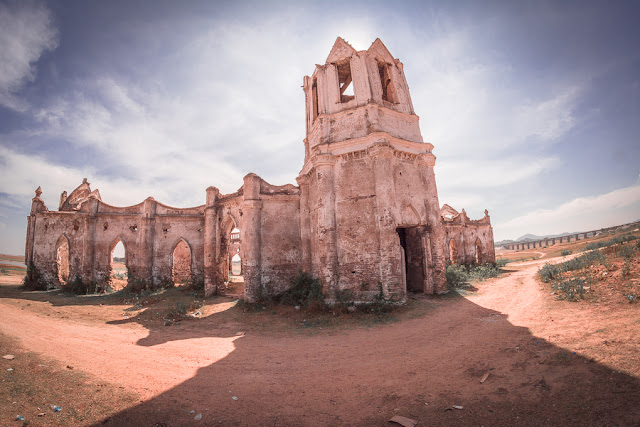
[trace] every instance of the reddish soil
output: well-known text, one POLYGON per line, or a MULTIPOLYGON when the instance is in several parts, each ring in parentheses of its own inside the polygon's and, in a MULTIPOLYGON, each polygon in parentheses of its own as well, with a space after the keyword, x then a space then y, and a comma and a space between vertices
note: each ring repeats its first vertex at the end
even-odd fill
POLYGON ((34 367, 19 365, 21 359, 39 357, 48 362, 47 375, 21 378, 31 392, 2 386, 0 424, 10 424, 19 407, 32 425, 57 424, 161 425, 383 425, 396 414, 412 418, 425 425, 640 425, 640 304, 560 301, 534 276, 541 261, 476 285, 476 289, 463 297, 455 295, 433 298, 418 296, 405 308, 379 319, 358 313, 330 316, 269 308, 258 312, 242 312, 229 297, 212 298, 199 308, 201 317, 164 327, 158 299, 126 301, 106 297, 72 297, 49 293, 26 293, 9 284, 0 286, 0 351, 17 355, 13 361, 0 359, 3 384, 11 382, 6 370, 12 363, 34 374, 34 367), (48 408, 50 390, 66 383, 83 385, 57 414, 48 408), (38 418, 36 406, 41 401, 47 406, 46 416, 38 418), (74 374, 84 373, 85 379, 69 378, 67 366, 72 366, 74 374), (102 401, 96 397, 100 387, 108 398, 102 401), (83 416, 60 418, 70 410, 83 416), (123 394, 121 401, 112 399, 120 389, 123 394), (42 390, 34 386, 46 382, 42 390))

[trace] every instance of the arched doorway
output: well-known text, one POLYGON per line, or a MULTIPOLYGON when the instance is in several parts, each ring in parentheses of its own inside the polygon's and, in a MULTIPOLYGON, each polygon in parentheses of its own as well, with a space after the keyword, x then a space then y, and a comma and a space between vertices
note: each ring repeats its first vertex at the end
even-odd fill
POLYGON ((176 244, 172 253, 172 277, 173 283, 177 286, 186 285, 191 279, 191 248, 185 240, 181 238, 176 244))
POLYGON ((241 263, 241 258, 238 252, 231 258, 231 272, 232 276, 239 276, 242 274, 241 263))
POLYGON ((475 261, 476 265, 480 265, 481 264, 483 259, 482 252, 482 246, 480 241, 477 237, 475 244, 475 261))
POLYGON ((122 238, 117 238, 112 244, 110 248, 109 258, 111 286, 115 291, 123 288, 128 284, 129 275, 127 265, 127 254, 126 247, 122 238))
POLYGON ((58 282, 62 285, 66 285, 69 280, 69 243, 67 238, 65 235, 61 235, 57 242, 56 247, 56 256, 57 276, 58 282))
POLYGON ((244 279, 242 275, 242 248, 241 231, 239 225, 236 220, 232 215, 228 215, 224 221, 220 230, 221 234, 220 239, 220 269, 225 286, 220 290, 227 295, 241 296, 244 292, 244 279))
POLYGON ((451 238, 449 242, 449 255, 450 263, 453 264, 458 264, 458 252, 457 245, 455 239, 451 238))

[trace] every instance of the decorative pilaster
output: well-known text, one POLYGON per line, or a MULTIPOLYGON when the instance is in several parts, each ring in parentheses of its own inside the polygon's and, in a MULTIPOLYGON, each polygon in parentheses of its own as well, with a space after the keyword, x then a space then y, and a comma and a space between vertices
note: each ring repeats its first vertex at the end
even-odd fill
MULTIPOLYGON (((242 259, 242 267, 244 279, 244 294, 246 302, 255 302, 260 299, 262 290, 261 285, 262 272, 261 271, 261 223, 262 201, 260 198, 260 178, 254 174, 249 174, 244 177, 242 212, 244 220, 241 230, 241 240, 244 246, 244 256, 242 259)), ((225 253, 219 256, 227 256, 225 253)))
MULTIPOLYGON (((398 260, 396 224, 392 209, 394 201, 393 154, 394 150, 386 141, 382 141, 369 148, 369 153, 373 160, 374 181, 376 197, 376 207, 379 248, 379 275, 385 297, 389 297, 389 284, 397 280, 398 274, 402 273, 402 268, 398 260)), ((402 299, 405 295, 396 295, 402 299)))
POLYGON ((431 258, 427 260, 430 272, 433 279, 433 292, 439 294, 447 292, 446 273, 446 264, 444 250, 444 232, 440 214, 440 210, 437 192, 434 169, 435 161, 435 156, 430 153, 423 153, 421 156, 425 178, 424 182, 427 183, 425 190, 426 198, 427 225, 429 228, 429 232, 431 247, 431 258))
POLYGON ((307 175, 301 175, 297 178, 297 182, 300 188, 300 220, 301 242, 302 271, 311 272, 312 267, 311 264, 311 250, 310 227, 309 195, 309 179, 307 175))
POLYGON ((316 176, 317 194, 317 225, 316 230, 317 252, 313 258, 314 264, 312 272, 324 282, 324 288, 328 298, 333 298, 336 289, 338 264, 337 255, 337 236, 336 223, 335 200, 334 167, 336 160, 332 154, 319 154, 312 159, 316 176))
POLYGON ((217 202, 219 195, 219 190, 213 186, 206 189, 206 206, 204 212, 204 275, 205 297, 213 295, 217 293, 217 289, 220 279, 217 274, 216 240, 218 234, 217 229, 218 224, 216 220, 217 216, 217 202))
POLYGON ((142 224, 140 228, 139 239, 140 256, 139 271, 140 278, 147 280, 153 280, 154 248, 155 220, 156 206, 156 202, 151 196, 144 200, 142 224))

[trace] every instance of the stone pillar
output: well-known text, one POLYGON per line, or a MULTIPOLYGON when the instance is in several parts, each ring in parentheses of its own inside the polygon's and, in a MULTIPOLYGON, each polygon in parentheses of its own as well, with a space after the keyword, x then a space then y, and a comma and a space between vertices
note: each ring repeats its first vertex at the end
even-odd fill
POLYGON ((140 256, 139 269, 140 278, 144 280, 151 280, 155 281, 153 277, 154 251, 155 218, 156 208, 156 202, 151 196, 144 200, 142 223, 140 228, 139 239, 140 256))
POLYGON ((425 204, 427 215, 427 226, 430 231, 431 249, 431 260, 424 260, 429 264, 431 273, 433 278, 433 292, 438 294, 447 293, 446 270, 446 264, 444 252, 444 232, 441 220, 440 209, 437 192, 434 169, 435 163, 435 156, 430 153, 423 153, 421 156, 421 161, 424 166, 425 188, 426 199, 425 204), (432 187, 428 185, 432 183, 432 187))
MULTIPOLYGON (((400 284, 401 276, 400 254, 398 250, 396 226, 393 210, 395 203, 393 169, 393 148, 384 140, 369 148, 369 153, 373 160, 373 175, 376 198, 375 197, 377 215, 376 219, 379 245, 378 252, 379 279, 382 284, 385 297, 389 297, 394 290, 389 288, 390 284, 400 284)), ((406 288, 396 289, 396 298, 404 300, 406 288)))
POLYGON ((217 200, 219 196, 219 190, 213 186, 206 189, 206 204, 204 212, 204 275, 205 297, 213 295, 217 293, 217 288, 220 281, 217 274, 216 243, 218 233, 217 230, 218 225, 217 216, 217 200))
POLYGON ((323 281, 325 297, 331 300, 334 296, 338 279, 337 274, 337 237, 335 203, 334 168, 336 160, 332 154, 322 154, 314 156, 313 161, 316 176, 317 194, 317 253, 313 255, 314 267, 314 274, 323 281))
POLYGON ((306 272, 311 272, 311 249, 310 226, 309 193, 309 179, 307 175, 301 175, 297 178, 297 182, 300 188, 300 221, 301 243, 301 248, 302 270, 306 272))
MULTIPOLYGON (((260 178, 254 174, 248 174, 244 178, 242 211, 244 220, 241 230, 241 239, 244 250, 244 255, 242 259, 242 269, 244 273, 244 297, 247 302, 257 302, 262 296, 261 279, 261 222, 262 200, 260 200, 260 178)), ((220 256, 226 256, 226 254, 220 254, 220 256)))
POLYGON ((34 261, 33 258, 35 235, 35 230, 37 218, 37 213, 43 212, 47 212, 48 210, 40 196, 42 193, 40 186, 35 191, 35 196, 32 200, 32 204, 30 214, 28 217, 28 222, 26 239, 25 250, 25 263, 27 266, 34 261))
POLYGON ((96 215, 98 210, 99 201, 94 198, 89 198, 82 206, 80 210, 83 219, 81 236, 75 235, 73 239, 81 243, 81 250, 75 253, 80 254, 79 261, 80 265, 77 265, 73 275, 70 268, 70 280, 77 275, 85 282, 90 282, 94 280, 104 279, 101 277, 96 277, 94 269, 95 261, 95 235, 97 219, 96 215))
MULTIPOLYGON (((430 240, 430 234, 425 227, 423 227, 421 243, 422 249, 424 255, 423 270, 424 277, 423 282, 423 292, 426 294, 433 294, 434 285, 433 276, 430 272, 430 268, 428 264, 428 260, 432 259, 431 253, 430 240)), ((406 277, 405 279, 405 289, 406 287, 406 277)), ((401 266, 402 269, 402 263, 401 266)))

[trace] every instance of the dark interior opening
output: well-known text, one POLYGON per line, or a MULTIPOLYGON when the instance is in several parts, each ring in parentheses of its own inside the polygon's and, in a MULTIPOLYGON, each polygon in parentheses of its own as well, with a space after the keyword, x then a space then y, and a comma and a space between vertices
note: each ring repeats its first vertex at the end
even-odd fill
POLYGON ((398 103, 397 99, 394 86, 392 80, 390 69, 388 64, 378 61, 378 67, 379 75, 382 87, 382 99, 389 102, 394 103, 398 103))
POLYGON ((317 88, 317 80, 315 79, 313 80, 312 89, 312 123, 316 119, 319 113, 318 97, 317 88))
POLYGON ((354 95, 352 81, 352 77, 350 63, 347 59, 347 61, 337 64, 338 78, 339 87, 340 95, 340 102, 343 103, 348 102, 354 99, 354 95))
POLYGON ((405 228, 397 228, 397 232, 400 240, 400 244, 404 252, 404 265, 406 280, 407 292, 424 292, 424 253, 422 245, 422 233, 418 227, 409 227, 405 228))

